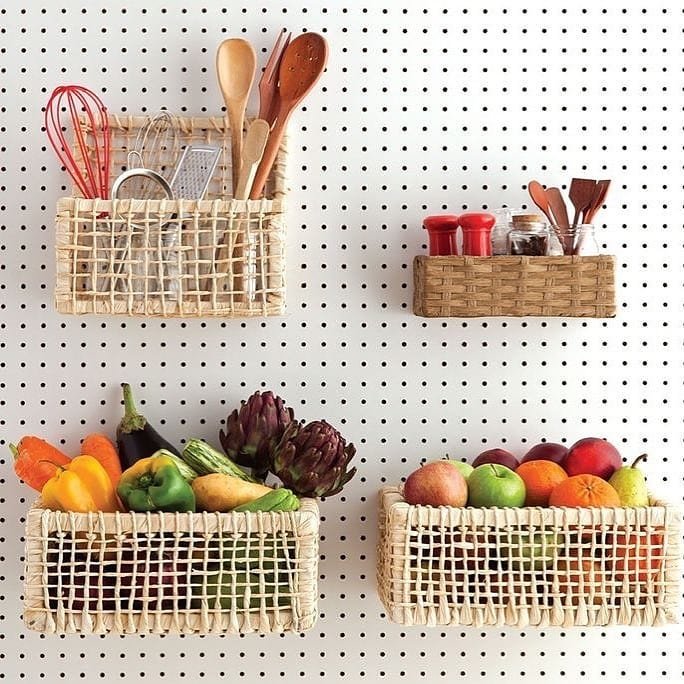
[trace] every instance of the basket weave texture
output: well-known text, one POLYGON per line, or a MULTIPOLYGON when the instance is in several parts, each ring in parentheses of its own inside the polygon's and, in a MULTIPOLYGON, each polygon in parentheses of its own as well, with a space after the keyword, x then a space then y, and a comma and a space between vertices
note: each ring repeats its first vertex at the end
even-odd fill
POLYGON ((224 634, 301 632, 311 628, 317 620, 317 600, 319 511, 314 499, 303 499, 297 512, 220 513, 69 513, 40 509, 40 501, 30 510, 27 521, 24 602, 24 621, 27 628, 45 633, 121 633, 224 634))
MULTIPOLYGON (((219 161, 204 198, 200 201, 184 199, 148 199, 94 200, 73 196, 58 200, 56 226, 56 305, 58 312, 73 314, 123 314, 139 316, 195 317, 208 316, 235 317, 280 315, 285 309, 285 257, 286 142, 281 147, 261 200, 232 200, 230 129, 223 117, 178 118, 177 141, 157 156, 167 173, 174 168, 183 147, 190 144, 207 144, 221 147, 219 161)), ((111 115, 110 119, 112 160, 110 184, 127 166, 127 153, 134 148, 139 131, 150 121, 147 117, 111 115)), ((81 125, 87 140, 92 141, 92 132, 84 121, 81 125)))
POLYGON ((404 625, 541 626, 610 625, 659 625, 677 621, 680 578, 678 568, 679 515, 671 507, 657 501, 644 508, 464 508, 417 506, 406 503, 398 487, 381 489, 377 570, 378 593, 390 620, 404 625))
POLYGON ((609 255, 593 256, 554 256, 544 257, 514 256, 480 257, 439 256, 433 257, 421 255, 414 258, 414 314, 426 317, 542 316, 593 317, 602 318, 615 316, 614 257, 609 255))

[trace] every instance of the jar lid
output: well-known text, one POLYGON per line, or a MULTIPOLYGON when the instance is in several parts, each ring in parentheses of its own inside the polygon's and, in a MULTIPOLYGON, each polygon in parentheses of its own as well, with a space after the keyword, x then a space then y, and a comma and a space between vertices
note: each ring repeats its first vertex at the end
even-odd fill
POLYGON ((542 215, 534 214, 518 214, 512 216, 512 220, 514 224, 521 223, 544 223, 545 219, 542 215))
POLYGON ((457 215, 447 214, 441 214, 437 215, 432 215, 424 217, 423 222, 423 228, 432 231, 445 231, 456 230, 458 226, 459 218, 457 215))

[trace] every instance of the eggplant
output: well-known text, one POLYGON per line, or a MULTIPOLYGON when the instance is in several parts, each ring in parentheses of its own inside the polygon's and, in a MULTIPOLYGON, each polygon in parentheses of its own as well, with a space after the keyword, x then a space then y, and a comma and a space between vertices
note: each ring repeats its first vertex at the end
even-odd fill
POLYGON ((125 470, 141 459, 149 457, 159 450, 164 449, 180 457, 179 451, 159 434, 148 422, 146 418, 137 411, 134 402, 130 384, 122 383, 125 413, 116 430, 117 445, 122 467, 125 470))

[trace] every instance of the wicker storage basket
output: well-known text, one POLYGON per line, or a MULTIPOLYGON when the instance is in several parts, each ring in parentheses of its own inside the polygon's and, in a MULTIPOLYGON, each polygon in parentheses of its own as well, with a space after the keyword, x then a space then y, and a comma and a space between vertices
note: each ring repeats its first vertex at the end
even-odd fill
POLYGON ((643 508, 466 508, 415 506, 405 502, 398 487, 388 487, 381 490, 377 574, 379 596, 391 621, 407 625, 470 625, 557 626, 622 624, 652 626, 677 620, 679 516, 673 509, 657 501, 643 508))
MULTIPOLYGON (((58 201, 56 223, 56 305, 58 312, 74 314, 115 314, 188 317, 211 316, 235 317, 280 315, 285 309, 284 213, 286 190, 286 145, 282 146, 267 185, 264 200, 233 200, 231 194, 230 130, 223 117, 179 118, 176 145, 170 145, 160 161, 168 170, 175 166, 182 147, 191 144, 219 145, 222 154, 203 200, 91 200, 73 196, 58 201)), ((148 117, 123 117, 110 115, 112 164, 110 184, 127 166, 127 154, 134 146, 140 129, 148 123, 148 117)), ((83 123, 85 137, 92 136, 92 131, 83 123)))
POLYGON ((193 634, 304 631, 314 626, 317 616, 319 513, 314 499, 302 499, 301 509, 295 512, 243 513, 65 513, 42 509, 39 502, 29 511, 26 537, 24 619, 27 628, 46 633, 172 633, 193 634))
POLYGON ((614 257, 607 255, 596 256, 563 256, 533 257, 523 256, 467 257, 449 256, 440 257, 416 256, 414 262, 414 290, 413 313, 419 316, 434 317, 533 316, 599 317, 615 317, 614 257))

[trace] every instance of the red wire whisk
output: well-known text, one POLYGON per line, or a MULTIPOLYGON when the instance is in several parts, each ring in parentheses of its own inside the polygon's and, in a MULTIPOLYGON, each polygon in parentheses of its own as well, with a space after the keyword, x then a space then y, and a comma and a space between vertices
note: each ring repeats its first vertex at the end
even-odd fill
POLYGON ((48 139, 56 154, 84 198, 92 199, 96 198, 109 199, 110 154, 111 138, 106 106, 94 92, 82 86, 72 85, 65 85, 55 88, 50 97, 45 110, 45 127, 48 139), (66 138, 67 130, 72 130, 75 136, 74 149, 66 138))

